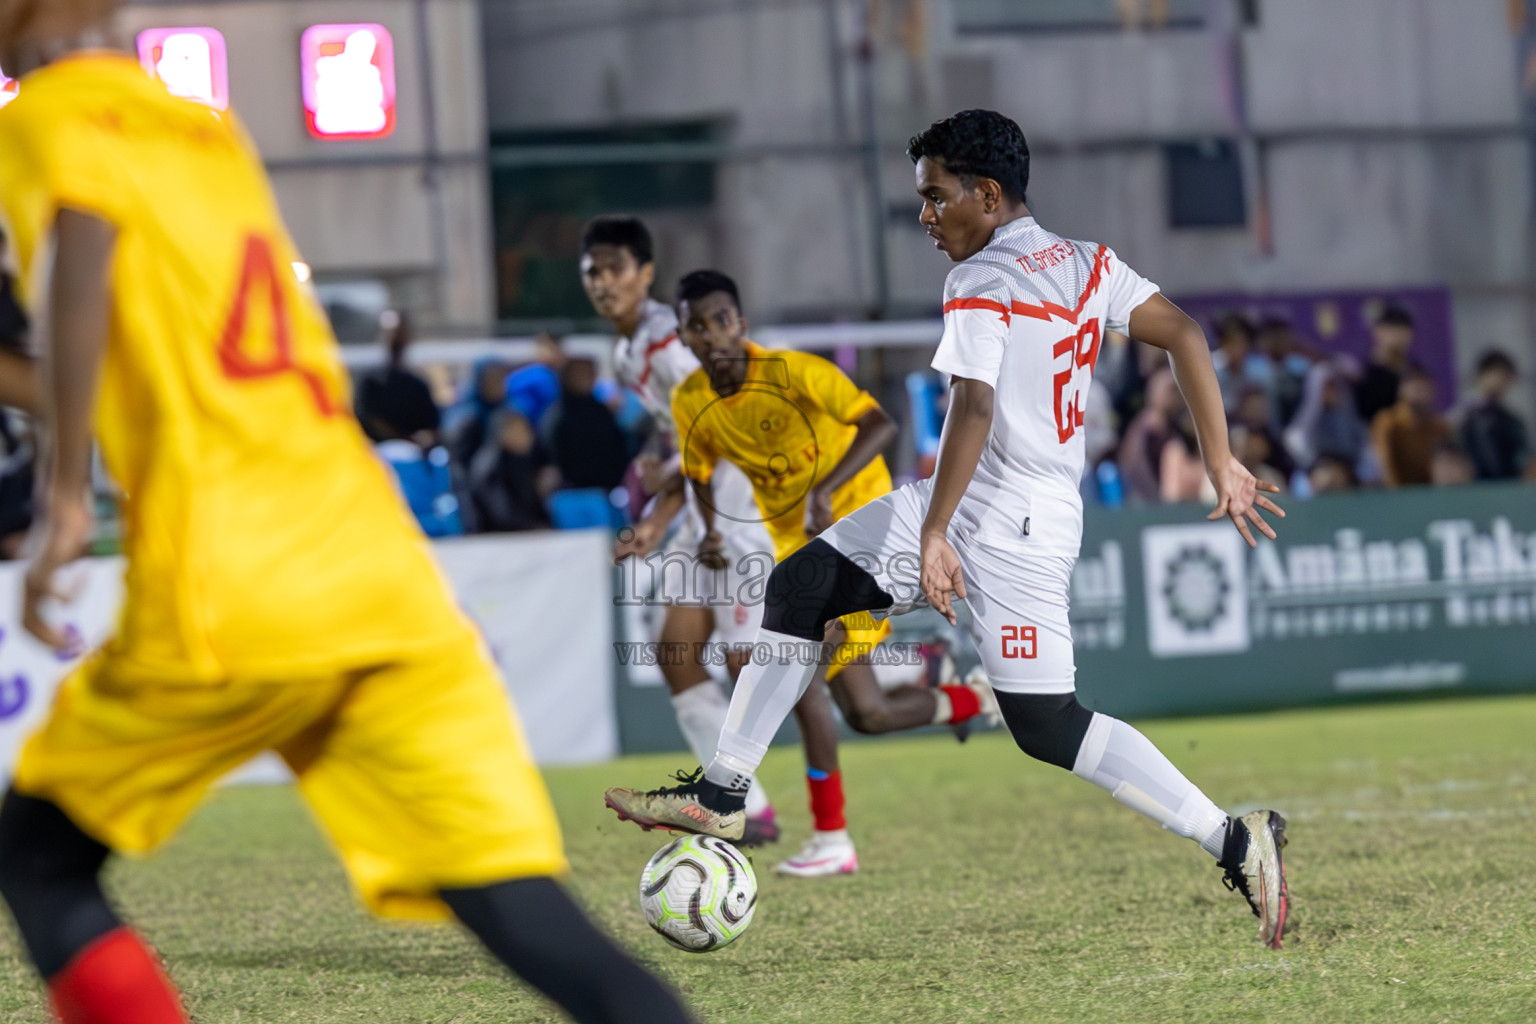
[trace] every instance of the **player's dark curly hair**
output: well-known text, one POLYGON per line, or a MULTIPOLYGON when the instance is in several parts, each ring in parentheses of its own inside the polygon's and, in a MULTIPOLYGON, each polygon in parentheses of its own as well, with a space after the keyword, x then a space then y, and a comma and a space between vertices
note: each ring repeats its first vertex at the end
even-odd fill
POLYGON ((960 177, 968 189, 981 177, 996 180, 1007 197, 1018 202, 1026 202, 1030 156, 1024 133, 1015 121, 994 111, 973 108, 938 121, 910 139, 906 152, 914 164, 923 157, 942 161, 946 169, 960 177))
POLYGON ((610 245, 628 250, 642 267, 653 262, 653 243, 651 234, 643 222, 636 217, 625 215, 605 215, 593 219, 585 226, 580 250, 584 255, 593 247, 599 245, 610 245))
POLYGON ((694 301, 712 293, 721 292, 729 295, 740 312, 741 306, 738 287, 732 278, 718 271, 706 269, 691 272, 682 277, 677 287, 675 301, 680 304, 685 301, 694 301))

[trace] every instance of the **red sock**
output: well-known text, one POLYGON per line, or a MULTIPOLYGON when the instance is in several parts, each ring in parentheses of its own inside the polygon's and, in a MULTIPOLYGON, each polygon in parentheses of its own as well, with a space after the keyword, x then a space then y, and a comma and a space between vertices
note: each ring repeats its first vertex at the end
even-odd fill
POLYGON ((837 831, 846 828, 845 804, 840 771, 824 773, 809 769, 807 776, 814 827, 818 831, 837 831))
POLYGON ((961 685, 947 685, 939 688, 950 698, 952 713, 948 724, 958 724, 977 716, 981 711, 981 700, 971 688, 961 685))
POLYGON ((175 989, 150 948, 129 927, 120 927, 93 941, 48 981, 53 1009, 62 1024, 187 1024, 188 1020, 175 989))

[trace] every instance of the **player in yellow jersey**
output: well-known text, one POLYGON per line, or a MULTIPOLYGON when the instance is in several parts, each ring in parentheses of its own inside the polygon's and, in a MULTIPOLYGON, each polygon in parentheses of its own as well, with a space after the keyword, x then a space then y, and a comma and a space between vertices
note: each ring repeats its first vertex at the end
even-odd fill
POLYGON ((93 434, 108 468, 125 492, 126 599, 116 635, 65 681, 47 718, 25 745, 0 810, 0 889, 65 1024, 171 1024, 187 1018, 154 956, 104 900, 98 878, 109 853, 147 854, 169 838, 220 776, 265 749, 282 755, 369 909, 389 917, 462 920, 502 961, 582 1021, 685 1021, 684 1011, 659 983, 595 931, 553 878, 567 870, 555 815, 495 669, 355 421, 336 345, 319 306, 291 269, 298 260, 257 155, 235 117, 173 96, 111 44, 111 0, 0 0, 0 64, 24 71, 20 97, 0 112, 0 219, 14 242, 44 361, 45 506, 25 581, 24 624, 47 643, 65 643, 45 611, 60 567, 80 554, 90 532, 89 469, 93 434))
MULTIPOLYGON (((683 277, 677 292, 679 333, 702 365, 674 389, 672 400, 683 471, 696 489, 708 532, 698 552, 708 568, 721 567, 722 548, 709 481, 721 460, 737 465, 752 482, 759 509, 774 544, 776 560, 782 562, 839 519, 891 490, 891 479, 881 452, 895 437, 895 425, 873 397, 825 359, 792 350, 766 350, 749 341, 737 287, 727 275, 705 269, 683 277)), ((990 690, 982 681, 928 688, 907 685, 883 691, 871 667, 870 651, 890 630, 866 614, 830 626, 826 637, 833 650, 774 652, 787 658, 820 657, 828 684, 847 721, 858 731, 876 734, 935 724, 955 724, 997 712, 990 690)), ((798 858, 813 874, 855 870, 858 860, 844 826, 830 827, 819 827, 798 858)), ((623 817, 647 825, 668 826, 656 793, 677 794, 677 787, 660 791, 608 790, 607 801, 623 817)))

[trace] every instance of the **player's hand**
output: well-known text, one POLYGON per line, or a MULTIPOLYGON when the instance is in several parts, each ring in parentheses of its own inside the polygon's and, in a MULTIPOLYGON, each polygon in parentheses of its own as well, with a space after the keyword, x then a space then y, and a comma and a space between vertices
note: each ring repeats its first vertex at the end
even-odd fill
POLYGON ((614 548, 613 559, 615 565, 631 555, 643 558, 654 550, 664 535, 666 526, 647 517, 642 519, 632 527, 620 531, 614 548))
POLYGON ((636 457, 635 463, 639 471, 640 480, 642 489, 646 495, 653 495, 660 491, 667 478, 666 464, 654 454, 646 453, 636 457))
POLYGON ((1256 479, 1234 456, 1230 456, 1227 465, 1211 472, 1211 479, 1217 494, 1217 505, 1207 518, 1213 520, 1228 516, 1250 547, 1256 547, 1256 542, 1249 528, 1250 523, 1262 534, 1272 540, 1276 537, 1274 530, 1260 515, 1261 509, 1281 518, 1285 518, 1285 511, 1260 492, 1277 493, 1281 490, 1275 484, 1256 479))
POLYGON ((35 527, 28 546, 33 556, 23 578, 22 624, 26 631, 57 651, 72 652, 80 643, 73 631, 52 625, 43 618, 40 608, 46 599, 67 602, 77 596, 61 587, 58 578, 59 570, 85 553, 92 533, 93 516, 86 496, 78 500, 60 502, 50 509, 46 518, 35 527))
POLYGON ((808 537, 814 537, 834 525, 834 518, 831 492, 818 487, 812 489, 806 498, 805 515, 805 531, 808 537))
POLYGON ((953 599, 965 599, 966 593, 960 559, 952 546, 943 534, 933 533, 922 536, 920 584, 928 603, 953 625, 957 625, 957 617, 953 607, 953 599))
POLYGON ((724 553, 724 539, 718 530, 711 529, 700 543, 698 551, 700 562, 707 568, 711 570, 721 570, 729 567, 729 562, 724 553))

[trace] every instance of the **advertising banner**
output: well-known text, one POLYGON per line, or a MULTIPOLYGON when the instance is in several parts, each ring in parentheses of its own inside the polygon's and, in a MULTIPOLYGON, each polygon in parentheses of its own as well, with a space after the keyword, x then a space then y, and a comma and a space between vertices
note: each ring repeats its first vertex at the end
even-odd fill
POLYGON ((1387 693, 1536 689, 1536 488, 1514 484, 1367 492, 1287 502, 1288 518, 1277 524, 1279 539, 1248 550, 1228 521, 1206 523, 1193 506, 1089 513, 1082 557, 1074 573, 1072 613, 1080 694, 1097 710, 1129 717, 1271 708, 1387 693))
MULTIPOLYGON (((1198 505, 1118 510, 1088 509, 1083 550, 1073 572, 1071 603, 1078 690, 1084 703, 1099 711, 1130 718, 1253 711, 1392 695, 1536 691, 1536 487, 1485 484, 1456 488, 1420 488, 1281 500, 1289 516, 1276 524, 1279 538, 1249 549, 1228 521, 1208 522, 1198 505)), ((624 655, 654 627, 643 624, 663 609, 619 609, 617 700, 625 752, 684 749, 658 669, 624 655)), ((896 643, 912 644, 933 635, 952 638, 962 673, 979 659, 969 640, 927 608, 892 620, 896 643)), ((778 742, 795 742, 792 719, 779 734, 778 742)), ((969 611, 959 606, 962 628, 969 611)))

